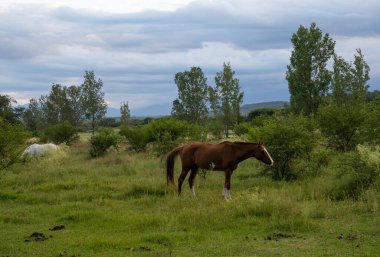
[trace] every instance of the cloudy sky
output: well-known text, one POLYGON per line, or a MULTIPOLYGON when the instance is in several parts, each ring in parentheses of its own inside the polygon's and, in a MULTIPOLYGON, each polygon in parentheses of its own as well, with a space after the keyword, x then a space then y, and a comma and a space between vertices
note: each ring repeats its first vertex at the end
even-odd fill
POLYGON ((222 71, 223 62, 229 62, 236 75, 245 94, 244 103, 252 103, 277 100, 290 100, 285 75, 292 47, 290 38, 300 25, 308 27, 314 21, 324 33, 328 33, 336 42, 336 52, 348 61, 352 61, 356 49, 360 48, 371 69, 370 90, 380 90, 380 0, 331 0, 327 1, 291 0, 132 0, 62 0, 58 1, 44 0, 0 0, 0 94, 8 94, 22 104, 28 103, 30 98, 37 98, 50 92, 52 82, 68 86, 82 84, 85 70, 93 70, 98 78, 103 79, 105 96, 109 106, 119 108, 121 102, 128 100, 132 115, 158 115, 170 113, 172 101, 177 97, 177 88, 174 82, 175 73, 188 70, 193 66, 201 67, 208 79, 208 85, 214 85, 215 72, 222 71))

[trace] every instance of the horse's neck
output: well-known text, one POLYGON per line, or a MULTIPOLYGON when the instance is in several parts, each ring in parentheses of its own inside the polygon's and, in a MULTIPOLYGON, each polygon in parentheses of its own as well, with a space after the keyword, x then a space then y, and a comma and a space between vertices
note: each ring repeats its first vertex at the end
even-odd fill
POLYGON ((236 157, 238 162, 244 161, 245 160, 253 156, 254 151, 256 147, 257 146, 253 143, 247 143, 245 144, 238 144, 234 145, 235 149, 236 157))

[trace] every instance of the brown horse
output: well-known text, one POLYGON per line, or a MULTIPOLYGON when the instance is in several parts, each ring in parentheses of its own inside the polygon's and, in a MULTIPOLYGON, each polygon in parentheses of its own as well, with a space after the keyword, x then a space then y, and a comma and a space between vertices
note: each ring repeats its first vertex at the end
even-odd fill
POLYGON ((167 156, 167 183, 175 185, 174 180, 174 163, 176 155, 180 155, 182 163, 182 172, 178 180, 178 195, 180 195, 182 185, 189 171, 192 170, 188 181, 192 194, 195 195, 194 186, 194 180, 196 176, 198 168, 210 170, 217 170, 225 172, 225 183, 223 193, 224 198, 231 198, 229 190, 230 190, 230 181, 232 173, 237 167, 240 162, 250 157, 254 157, 268 165, 273 165, 273 161, 265 147, 262 143, 232 142, 227 141, 217 144, 213 144, 200 142, 196 142, 174 148, 167 156))

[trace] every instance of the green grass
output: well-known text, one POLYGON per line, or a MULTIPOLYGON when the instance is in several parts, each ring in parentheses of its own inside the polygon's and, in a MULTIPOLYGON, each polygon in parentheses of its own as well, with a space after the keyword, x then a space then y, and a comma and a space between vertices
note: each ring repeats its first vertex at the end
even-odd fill
MULTIPOLYGON (((254 158, 243 162, 232 177, 232 201, 226 201, 221 196, 224 179, 223 173, 207 172, 206 177, 196 177, 196 197, 192 196, 185 182, 182 196, 178 197, 174 188, 167 188, 163 161, 148 154, 134 154, 123 151, 109 153, 103 157, 92 160, 89 156, 87 143, 78 143, 70 148, 65 156, 35 160, 25 164, 17 164, 0 173, 0 256, 232 256, 380 256, 380 241, 379 188, 374 186, 366 190, 359 200, 332 201, 323 193, 328 176, 321 176, 307 180, 292 182, 276 182, 265 176, 260 176, 260 165, 254 158), (29 236, 34 232, 41 232, 48 238, 44 241, 35 241, 29 236), (64 225, 65 229, 53 231, 48 229, 58 225, 64 225)), ((177 162, 175 175, 179 175, 179 166, 177 162)))

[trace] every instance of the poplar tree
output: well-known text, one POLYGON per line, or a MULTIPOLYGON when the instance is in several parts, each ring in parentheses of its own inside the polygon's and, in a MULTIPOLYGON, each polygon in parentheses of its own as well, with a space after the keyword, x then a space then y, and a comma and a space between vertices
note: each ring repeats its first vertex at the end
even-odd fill
POLYGON ((128 102, 124 102, 122 103, 121 104, 120 110, 121 116, 121 125, 127 125, 129 123, 130 119, 130 111, 129 107, 128 102))
POLYGON ((205 78, 202 70, 198 67, 192 67, 190 71, 180 72, 175 75, 175 82, 178 88, 178 98, 173 101, 172 114, 176 118, 197 124, 203 124, 207 120, 208 116, 208 110, 207 106, 208 96, 207 98, 208 93, 207 78, 205 78))
POLYGON ((240 106, 243 100, 243 92, 240 92, 240 87, 238 79, 234 77, 235 73, 232 69, 229 63, 223 63, 223 71, 217 73, 215 77, 215 88, 209 88, 211 108, 216 119, 220 120, 224 127, 225 135, 227 138, 229 133, 229 129, 232 129, 239 122, 240 112, 240 106))
POLYGON ((344 105, 351 105, 356 106, 365 103, 369 86, 367 83, 370 78, 369 75, 370 70, 369 65, 365 62, 364 57, 360 49, 357 49, 354 59, 354 63, 350 63, 346 61, 340 56, 334 56, 333 74, 332 85, 332 94, 334 102, 339 106, 344 105))
POLYGON ((321 30, 317 27, 315 23, 312 23, 309 29, 302 26, 300 26, 297 32, 292 36, 291 41, 294 47, 290 59, 290 63, 287 67, 286 77, 288 84, 290 95, 290 103, 292 111, 297 114, 301 113, 308 115, 317 111, 328 91, 331 81, 331 73, 326 67, 328 62, 332 57, 334 53, 335 41, 330 38, 329 34, 323 34, 321 30))
POLYGON ((85 117, 90 120, 92 129, 92 134, 95 135, 95 129, 99 120, 104 117, 107 109, 107 105, 104 99, 104 92, 102 92, 103 83, 101 79, 97 80, 93 71, 85 71, 84 80, 83 84, 81 86, 83 91, 82 100, 84 108, 85 117))

